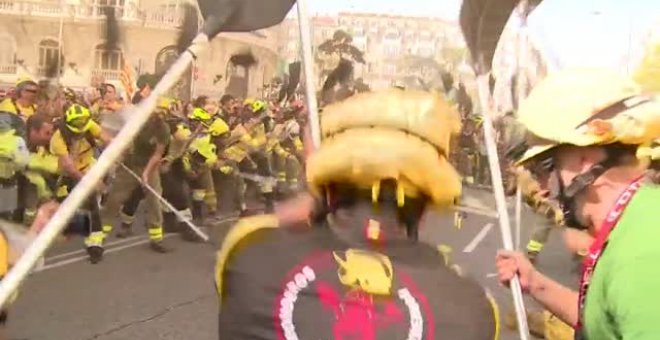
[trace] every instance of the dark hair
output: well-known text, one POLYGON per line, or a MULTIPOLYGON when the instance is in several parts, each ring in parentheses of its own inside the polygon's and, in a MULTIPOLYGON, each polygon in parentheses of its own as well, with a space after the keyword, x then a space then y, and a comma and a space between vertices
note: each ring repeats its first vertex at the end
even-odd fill
POLYGON ((220 100, 221 105, 225 105, 226 104, 230 101, 234 99, 234 97, 233 96, 229 94, 226 94, 222 96, 220 100))
POLYGON ((198 97, 193 101, 193 107, 200 108, 202 108, 207 102, 209 98, 207 97, 209 96, 202 95, 198 97))
POLYGON ((36 113, 28 118, 26 122, 27 131, 37 130, 41 129, 44 124, 53 124, 53 120, 48 116, 46 114, 40 113, 36 113))
MULTIPOLYGON (((387 208, 396 209, 398 222, 404 226, 409 239, 418 240, 418 227, 427 204, 430 199, 426 196, 414 197, 406 196, 404 206, 400 207, 397 205, 396 181, 392 180, 382 180, 380 194, 378 198, 378 209, 387 208)), ((352 184, 346 183, 332 183, 326 186, 326 197, 330 199, 325 203, 327 206, 325 213, 332 213, 341 208, 348 208, 353 206, 360 201, 369 200, 373 199, 371 190, 364 190, 352 184)))
POLYGON ((100 94, 104 97, 107 92, 108 88, 112 88, 116 93, 116 87, 112 84, 108 83, 104 83, 100 86, 99 90, 100 94))

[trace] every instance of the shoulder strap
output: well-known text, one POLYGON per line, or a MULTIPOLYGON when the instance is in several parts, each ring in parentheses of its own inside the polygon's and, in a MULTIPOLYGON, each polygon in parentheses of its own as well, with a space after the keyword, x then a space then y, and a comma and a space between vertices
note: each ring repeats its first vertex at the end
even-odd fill
POLYGON ((249 235, 257 231, 269 228, 279 228, 279 223, 278 218, 274 215, 262 215, 241 219, 234 225, 224 239, 222 246, 217 255, 217 260, 215 272, 215 280, 217 293, 221 305, 222 299, 223 279, 225 267, 235 247, 244 239, 249 235))

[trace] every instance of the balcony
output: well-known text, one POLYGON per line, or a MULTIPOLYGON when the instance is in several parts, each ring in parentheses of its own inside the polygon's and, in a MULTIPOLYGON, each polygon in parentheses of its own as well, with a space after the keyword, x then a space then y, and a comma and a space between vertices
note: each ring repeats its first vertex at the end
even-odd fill
POLYGON ((0 74, 16 74, 17 72, 17 66, 14 64, 0 64, 0 74))
POLYGON ((97 77, 103 79, 105 80, 103 81, 116 81, 120 79, 120 75, 121 71, 119 70, 110 70, 94 69, 92 72, 92 77, 97 77))

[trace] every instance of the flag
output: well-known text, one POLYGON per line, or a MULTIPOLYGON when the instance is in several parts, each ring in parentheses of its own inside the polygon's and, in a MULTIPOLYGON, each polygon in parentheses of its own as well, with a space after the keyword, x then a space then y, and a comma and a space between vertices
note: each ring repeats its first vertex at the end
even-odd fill
POLYGON ((200 10, 205 20, 204 26, 202 30, 210 39, 221 32, 246 32, 261 29, 279 24, 285 17, 295 2, 295 0, 198 0, 200 10))
POLYGON ((132 98, 134 93, 136 89, 135 84, 135 79, 134 72, 132 68, 128 62, 124 58, 122 69, 120 73, 120 81, 123 87, 126 92, 129 99, 132 98))

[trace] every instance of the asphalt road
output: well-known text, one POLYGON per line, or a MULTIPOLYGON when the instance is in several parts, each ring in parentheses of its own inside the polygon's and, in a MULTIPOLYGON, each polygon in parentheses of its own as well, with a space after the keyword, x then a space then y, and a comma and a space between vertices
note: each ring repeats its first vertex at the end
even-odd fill
MULTIPOLYGON (((146 233, 126 240, 110 239, 104 261, 97 265, 89 265, 81 248, 81 240, 71 240, 56 245, 46 258, 46 265, 31 277, 22 288, 19 298, 12 308, 9 321, 9 334, 11 339, 34 340, 82 340, 189 339, 206 340, 217 339, 217 308, 213 285, 213 269, 217 244, 234 219, 228 218, 210 230, 214 244, 194 244, 185 242, 175 235, 168 236, 167 241, 176 251, 166 254, 156 254, 148 249, 146 233)), ((430 214, 425 217, 420 237, 424 242, 449 245, 453 250, 451 260, 460 265, 466 274, 476 279, 495 296, 503 310, 509 309, 511 297, 508 290, 499 286, 494 275, 494 256, 502 241, 497 221, 491 217, 469 214, 460 230, 453 227, 453 217, 430 214)), ((575 280, 574 263, 564 250, 558 233, 553 233, 549 244, 540 257, 539 265, 542 270, 561 281, 568 283, 575 280)), ((485 191, 469 190, 467 195, 473 204, 494 208, 494 201, 491 194, 485 191)), ((527 241, 536 217, 525 211, 523 215, 523 245, 527 241)), ((501 339, 518 339, 516 333, 504 330, 501 339)), ((529 300, 527 304, 529 309, 539 309, 529 300)))

